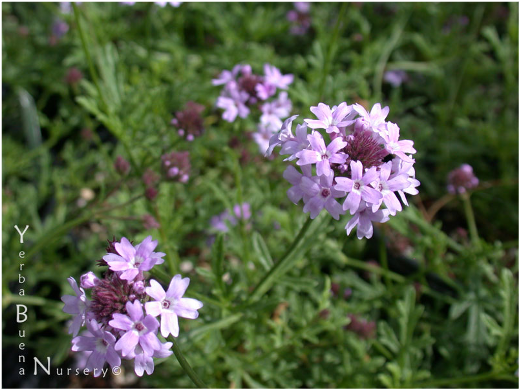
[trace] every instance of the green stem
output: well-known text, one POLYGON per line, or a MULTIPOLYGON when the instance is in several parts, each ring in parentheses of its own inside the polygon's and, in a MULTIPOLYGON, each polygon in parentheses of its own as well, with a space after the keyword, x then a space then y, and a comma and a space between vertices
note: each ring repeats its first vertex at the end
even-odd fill
POLYGON ((500 373, 494 372, 490 372, 477 375, 461 377, 438 379, 425 382, 417 382, 413 384, 413 386, 420 387, 437 387, 460 384, 460 383, 475 382, 490 380, 494 379, 499 380, 505 380, 513 382, 517 382, 518 378, 514 377, 512 373, 510 376, 502 372, 500 373))
POLYGON ((255 288, 249 298, 249 302, 254 301, 262 296, 272 286, 276 279, 288 270, 288 266, 286 266, 293 253, 303 240, 307 232, 313 221, 318 219, 309 219, 305 223, 291 245, 280 260, 276 263, 255 288))
POLYGON ((387 289, 390 289, 392 285, 390 279, 388 275, 390 273, 388 265, 387 254, 386 248, 385 241, 384 231, 382 229, 380 230, 381 234, 381 238, 379 244, 379 250, 380 258, 382 266, 385 271, 383 275, 387 289))
POLYGON ((193 382, 194 382, 197 387, 201 388, 205 388, 207 387, 201 379, 197 375, 191 367, 185 358, 176 341, 174 337, 170 335, 169 339, 172 343, 172 349, 175 355, 181 366, 185 371, 193 382))
POLYGON ((334 47, 337 41, 342 20, 346 10, 347 3, 343 3, 340 9, 339 13, 338 18, 335 25, 333 34, 330 41, 328 48, 327 55, 323 69, 322 77, 320 82, 319 93, 319 101, 322 101, 324 97, 324 91, 326 80, 327 75, 329 74, 331 62, 332 62, 334 51, 334 47))
POLYGON ((471 239, 475 247, 480 247, 480 242, 477 229, 474 215, 471 204, 470 198, 468 192, 461 195, 463 203, 471 239))

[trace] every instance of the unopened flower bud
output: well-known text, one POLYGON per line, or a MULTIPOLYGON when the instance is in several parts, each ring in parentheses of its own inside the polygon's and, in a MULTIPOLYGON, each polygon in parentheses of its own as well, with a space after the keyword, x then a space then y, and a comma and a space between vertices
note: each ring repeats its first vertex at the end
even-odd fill
POLYGON ((90 271, 80 277, 80 284, 82 288, 87 289, 94 288, 92 287, 96 286, 99 281, 97 277, 94 273, 90 271))

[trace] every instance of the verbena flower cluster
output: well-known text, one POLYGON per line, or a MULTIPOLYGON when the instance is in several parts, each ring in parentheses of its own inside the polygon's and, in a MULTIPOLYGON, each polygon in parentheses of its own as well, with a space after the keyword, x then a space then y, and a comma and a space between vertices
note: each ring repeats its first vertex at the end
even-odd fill
POLYGON ((286 90, 293 81, 293 74, 284 75, 276 67, 269 64, 264 64, 264 75, 257 75, 253 73, 250 65, 242 65, 238 64, 231 71, 225 70, 217 78, 212 80, 213 85, 223 85, 222 91, 216 102, 217 107, 224 109, 222 118, 229 122, 234 122, 237 117, 246 118, 251 112, 251 108, 256 108, 261 114, 257 130, 253 137, 258 144, 262 153, 267 149, 269 138, 282 126, 282 120, 288 117, 292 108, 292 104, 286 91, 280 93, 276 96, 278 89, 286 90))
POLYGON ((74 316, 69 328, 69 333, 73 335, 72 344, 72 351, 89 353, 86 368, 94 371, 94 375, 98 377, 106 361, 113 368, 121 365, 121 359, 134 360, 134 370, 137 375, 152 374, 154 369, 154 358, 165 358, 171 355, 171 342, 161 342, 158 336, 158 330, 165 339, 170 334, 177 338, 179 334, 178 317, 193 319, 198 318, 198 310, 204 305, 196 299, 183 297, 190 280, 177 275, 173 277, 166 292, 156 280, 146 280, 144 272, 149 271, 156 265, 162 264, 164 253, 154 252, 158 243, 149 236, 136 246, 123 237, 120 242, 114 241, 110 242, 106 255, 98 262, 102 266, 108 266, 103 278, 96 277, 92 271, 80 276, 80 287, 73 277, 67 278, 76 295, 64 295, 61 300, 65 303, 63 311, 74 316), (87 332, 78 336, 80 330, 85 325, 87 332), (85 289, 91 289, 90 299, 86 296, 85 289))
POLYGON ((311 24, 311 19, 309 14, 311 3, 309 2, 294 2, 294 10, 289 11, 286 16, 287 20, 291 22, 290 33, 294 35, 305 35, 310 28, 311 24))
POLYGON ((372 222, 385 222, 389 220, 389 215, 394 215, 403 209, 396 193, 407 206, 406 193, 414 195, 418 193, 417 187, 420 183, 415 177, 414 165, 415 161, 409 154, 415 154, 412 140, 399 140, 400 130, 397 124, 385 121, 389 111, 388 106, 382 109, 379 103, 374 105, 369 113, 360 104, 348 105, 344 102, 331 108, 323 103, 309 109, 318 119, 305 119, 303 124, 297 126, 294 135, 292 131, 292 123, 298 115, 287 118, 279 132, 271 137, 266 155, 270 155, 276 146, 281 146, 280 155, 289 155, 284 161, 295 161, 301 172, 293 165, 288 166, 283 176, 292 186, 287 192, 289 199, 296 204, 302 199, 304 203, 304 210, 314 220, 324 207, 335 219, 348 212, 353 216, 346 225, 347 235, 357 226, 357 238, 371 238, 373 234, 372 222), (337 200, 347 197, 341 206, 337 200), (328 135, 329 142, 324 136, 328 135))

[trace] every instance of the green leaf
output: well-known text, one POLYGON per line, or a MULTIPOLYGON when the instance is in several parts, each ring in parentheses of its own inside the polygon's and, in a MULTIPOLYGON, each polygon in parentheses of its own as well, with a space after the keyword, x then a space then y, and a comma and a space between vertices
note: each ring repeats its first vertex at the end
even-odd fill
POLYGON ((253 248, 256 254, 257 259, 265 270, 268 272, 274 263, 271 256, 266 244, 262 237, 259 233, 255 231, 252 237, 253 248))
POLYGON ((224 234, 219 234, 216 239, 212 247, 212 260, 211 264, 212 270, 216 280, 217 285, 221 292, 224 294, 226 291, 225 285, 223 281, 222 277, 224 273, 223 267, 224 253, 224 234))

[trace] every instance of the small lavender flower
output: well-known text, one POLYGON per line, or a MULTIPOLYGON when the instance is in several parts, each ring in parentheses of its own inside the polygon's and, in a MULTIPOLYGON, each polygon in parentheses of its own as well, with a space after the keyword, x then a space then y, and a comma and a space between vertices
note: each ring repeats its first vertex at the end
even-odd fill
POLYGON ((191 167, 190 160, 190 154, 188 150, 183 152, 171 152, 162 156, 161 157, 163 170, 168 180, 175 180, 185 184, 188 180, 191 167))
POLYGON ((416 153, 416 151, 413 147, 413 141, 409 140, 399 140, 399 135, 400 129, 395 123, 387 122, 387 129, 386 133, 382 135, 384 140, 386 141, 385 149, 391 154, 399 156, 403 161, 408 162, 413 162, 413 159, 404 153, 416 153))
POLYGON ((301 166, 302 172, 303 173, 299 173, 295 167, 289 164, 282 176, 293 185, 287 192, 289 200, 296 204, 303 198, 305 204, 312 196, 306 193, 302 188, 302 178, 305 177, 317 181, 317 177, 312 177, 312 167, 308 165, 301 166))
POLYGON ((94 371, 94 376, 97 377, 101 374, 101 370, 107 361, 112 368, 120 365, 122 360, 114 348, 116 337, 110 332, 103 329, 101 325, 96 322, 96 320, 87 320, 86 323, 90 336, 81 336, 75 337, 72 341, 72 351, 90 351, 91 353, 87 361, 85 368, 94 371))
POLYGON ((292 104, 288 97, 287 92, 282 92, 276 100, 262 104, 260 109, 262 113, 260 118, 260 122, 265 124, 269 124, 276 128, 280 128, 282 124, 282 120, 281 119, 285 118, 289 115, 292 108, 292 104))
POLYGON ((345 127, 353 123, 353 120, 349 119, 354 115, 351 115, 353 109, 344 102, 338 106, 332 109, 328 106, 320 102, 317 107, 311 107, 310 110, 317 116, 319 120, 315 120, 305 119, 305 121, 310 128, 315 129, 325 129, 327 133, 336 132, 334 133, 339 133, 339 127, 345 127))
POLYGON ((160 342, 156 335, 156 331, 159 327, 159 322, 153 316, 149 315, 144 316, 142 306, 140 302, 136 300, 133 304, 127 301, 126 308, 128 315, 125 315, 116 313, 112 316, 115 318, 108 323, 113 328, 126 331, 117 342, 115 345, 115 350, 121 351, 124 358, 134 351, 138 344, 148 356, 152 356, 155 350, 159 350, 161 346, 160 342))
POLYGON ((127 357, 131 359, 135 359, 135 374, 141 377, 145 371, 149 375, 153 374, 154 369, 154 365, 153 358, 167 358, 174 353, 170 350, 173 343, 171 342, 167 342, 165 343, 161 343, 160 349, 154 351, 153 355, 151 356, 144 352, 141 346, 138 344, 132 353, 130 353, 127 357))
POLYGON ((362 200, 372 203, 378 203, 382 198, 382 194, 369 185, 373 182, 376 181, 378 177, 378 173, 374 167, 371 168, 363 174, 363 167, 361 161, 352 161, 350 165, 351 169, 351 178, 343 177, 337 177, 336 182, 335 189, 349 193, 343 206, 343 210, 350 210, 351 215, 357 212, 361 201, 362 200))
POLYGON ((333 187, 333 175, 322 175, 318 183, 316 181, 304 176, 301 180, 301 187, 304 193, 310 196, 303 209, 304 213, 310 212, 311 219, 315 219, 324 207, 331 215, 334 219, 339 220, 339 216, 344 213, 344 212, 341 206, 335 199, 345 196, 345 192, 339 191, 333 187))
POLYGON ((408 76, 406 72, 402 70, 389 70, 384 73, 383 77, 384 81, 392 85, 392 87, 396 88, 400 86, 405 82, 408 81, 408 76))
POLYGON ((81 328, 85 322, 86 316, 86 311, 88 306, 88 302, 83 288, 78 288, 77 282, 73 277, 69 277, 68 281, 70 285, 75 292, 76 296, 69 295, 65 295, 60 299, 66 304, 63 308, 63 312, 68 313, 74 315, 73 321, 69 329, 69 334, 76 336, 81 328))
POLYGON ((369 239, 373 236, 373 227, 372 222, 384 223, 389 220, 388 213, 389 215, 389 210, 385 209, 373 212, 371 208, 367 206, 366 202, 362 201, 357 211, 354 215, 348 222, 345 228, 349 235, 353 228, 357 226, 357 236, 359 240, 365 237, 369 239))
POLYGON ((378 203, 374 203, 371 211, 376 212, 383 202, 389 211, 390 215, 394 215, 402 210, 402 207, 397 197, 394 192, 404 189, 410 186, 407 174, 398 174, 391 177, 390 176, 392 166, 392 162, 390 161, 381 166, 380 174, 376 188, 383 196, 378 203))
POLYGON ((247 222, 251 217, 250 203, 244 203, 241 205, 238 204, 234 205, 232 214, 228 209, 219 215, 213 217, 210 223, 213 229, 222 232, 229 232, 228 223, 234 226, 238 224, 240 219, 247 222))
POLYGON ((52 34, 55 38, 59 39, 65 35, 68 31, 69 30, 69 26, 65 21, 58 19, 54 22, 54 23, 52 27, 52 34))
POLYGON ((307 137, 311 146, 310 150, 306 149, 298 153, 298 158, 297 165, 301 166, 311 164, 316 164, 317 175, 319 176, 323 175, 328 176, 331 174, 331 170, 330 163, 342 164, 346 161, 347 155, 339 151, 342 149, 348 144, 340 138, 335 138, 327 147, 321 134, 321 133, 315 131, 307 137))
POLYGON ((358 112, 361 117, 357 119, 357 125, 364 129, 374 131, 372 132, 379 133, 385 130, 385 120, 389 112, 389 107, 385 107, 382 109, 380 104, 378 103, 374 105, 369 114, 364 107, 359 104, 354 104, 353 109, 358 112))
POLYGON ((153 241, 151 236, 149 236, 143 240, 143 242, 134 247, 126 238, 122 238, 121 242, 114 245, 118 253, 119 254, 106 254, 103 258, 108 264, 111 271, 121 271, 120 279, 132 281, 140 272, 148 271, 156 264, 160 264, 165 261, 161 258, 166 254, 162 253, 156 253, 153 251, 157 245, 157 241, 153 241))
POLYGON ((478 186, 479 182, 478 178, 474 175, 472 167, 468 164, 462 164, 459 168, 455 169, 449 173, 448 178, 448 184, 447 188, 450 194, 462 194, 469 190, 473 189, 478 186))
POLYGON ((257 144, 259 148, 260 153, 265 154, 269 147, 269 142, 274 133, 277 132, 278 128, 274 126, 270 123, 264 123, 260 122, 257 127, 257 131, 252 135, 253 139, 257 144))
POLYGON ((283 75, 280 70, 273 66, 269 64, 264 64, 264 80, 266 84, 272 85, 276 88, 283 89, 287 89, 289 85, 293 82, 294 78, 293 74, 283 75))
POLYGON ((171 281, 168 289, 166 292, 157 281, 153 280, 149 281, 151 286, 146 289, 146 293, 156 301, 148 302, 145 305, 146 312, 154 317, 161 316, 161 335, 166 338, 170 334, 177 338, 179 331, 178 317, 191 319, 195 319, 199 316, 197 310, 203 307, 203 303, 195 299, 182 297, 185 293, 190 281, 189 278, 182 278, 181 275, 175 275, 171 281))

